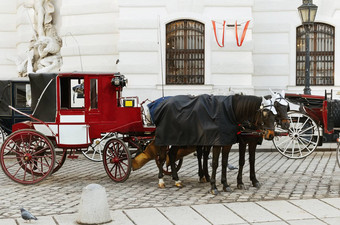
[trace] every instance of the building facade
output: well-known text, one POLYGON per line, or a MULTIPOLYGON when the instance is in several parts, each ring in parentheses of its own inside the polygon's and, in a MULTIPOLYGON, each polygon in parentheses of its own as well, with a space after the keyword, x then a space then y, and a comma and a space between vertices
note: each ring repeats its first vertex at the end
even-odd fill
MULTIPOLYGON (((297 9, 303 2, 297 0, 146 0, 52 0, 55 7, 53 21, 63 41, 61 52, 63 59, 62 72, 79 71, 120 72, 128 78, 128 85, 123 95, 130 96, 138 96, 142 99, 155 99, 163 95, 194 94, 223 94, 240 93, 260 95, 269 93, 268 89, 279 90, 283 89, 287 92, 302 93, 304 86, 305 35, 297 9)), ((318 7, 316 22, 311 33, 311 84, 312 94, 324 94, 325 89, 333 89, 334 98, 340 97, 336 95, 340 88, 339 53, 340 0, 313 0, 318 7)), ((0 0, 0 78, 5 79, 17 76, 16 66, 9 58, 26 51, 33 34, 32 21, 34 10, 25 7, 25 0, 0 0)))

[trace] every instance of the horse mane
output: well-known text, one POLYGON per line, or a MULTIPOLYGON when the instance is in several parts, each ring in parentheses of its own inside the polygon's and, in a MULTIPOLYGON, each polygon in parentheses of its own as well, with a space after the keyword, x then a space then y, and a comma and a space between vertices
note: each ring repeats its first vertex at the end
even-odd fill
POLYGON ((233 96, 232 101, 233 110, 237 121, 239 123, 243 123, 241 122, 248 121, 254 123, 255 125, 258 120, 258 116, 259 114, 257 113, 260 107, 262 100, 262 98, 260 97, 248 95, 241 95, 237 94, 233 96))

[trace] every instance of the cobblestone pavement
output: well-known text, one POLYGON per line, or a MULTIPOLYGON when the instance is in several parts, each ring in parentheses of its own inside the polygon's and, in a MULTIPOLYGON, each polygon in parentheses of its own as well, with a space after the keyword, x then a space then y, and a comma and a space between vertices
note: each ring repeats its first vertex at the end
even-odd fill
MULTIPOLYGON (((105 187, 107 192, 110 210, 154 207, 183 206, 218 203, 271 200, 324 198, 333 197, 339 197, 340 183, 340 169, 336 163, 336 155, 334 151, 318 151, 304 159, 294 160, 285 158, 277 152, 258 152, 256 156, 256 163, 257 177, 262 185, 259 189, 250 186, 248 162, 244 170, 244 182, 247 188, 243 190, 236 189, 236 181, 237 171, 228 171, 228 181, 233 189, 231 193, 221 192, 221 195, 214 196, 209 193, 210 185, 206 183, 198 183, 197 168, 197 159, 192 155, 185 157, 182 167, 179 172, 180 179, 184 182, 185 187, 181 189, 174 187, 170 177, 166 177, 166 189, 160 189, 156 186, 158 182, 157 175, 158 171, 155 162, 151 161, 138 171, 132 171, 128 180, 123 183, 114 183, 106 174, 102 163, 92 162, 81 155, 75 160, 68 159, 60 170, 38 184, 26 186, 13 182, 0 170, 0 218, 19 218, 19 208, 24 207, 38 216, 65 214, 77 212, 82 188, 92 183, 96 183, 105 187)), ((230 152, 229 163, 238 166, 238 152, 230 152)), ((218 171, 218 182, 220 179, 220 171, 218 171)), ((219 181, 218 188, 222 189, 219 181)))

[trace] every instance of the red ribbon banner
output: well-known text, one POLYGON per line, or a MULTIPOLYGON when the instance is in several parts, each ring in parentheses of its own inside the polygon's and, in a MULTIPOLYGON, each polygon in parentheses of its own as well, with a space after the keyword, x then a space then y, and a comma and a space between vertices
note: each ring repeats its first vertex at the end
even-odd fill
POLYGON ((219 47, 224 47, 224 39, 225 29, 225 25, 226 21, 224 20, 223 24, 223 28, 222 41, 222 45, 220 45, 217 37, 217 34, 215 21, 212 20, 212 23, 214 31, 215 38, 217 43, 219 47))
POLYGON ((239 47, 241 47, 245 38, 246 33, 248 26, 250 22, 250 21, 249 19, 246 23, 245 28, 244 26, 243 32, 241 38, 241 43, 239 43, 238 33, 237 28, 237 21, 235 21, 235 30, 237 45, 239 47))

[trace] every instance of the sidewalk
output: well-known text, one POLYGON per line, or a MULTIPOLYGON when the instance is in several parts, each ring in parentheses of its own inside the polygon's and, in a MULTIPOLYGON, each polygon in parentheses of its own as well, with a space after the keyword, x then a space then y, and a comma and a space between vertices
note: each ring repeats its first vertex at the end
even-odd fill
MULTIPOLYGON (((75 160, 67 159, 62 168, 56 173, 36 185, 23 185, 10 180, 0 169, 0 225, 8 225, 27 224, 20 217, 20 207, 25 208, 39 219, 30 224, 59 225, 75 224, 82 189, 91 183, 95 183, 105 187, 110 211, 114 220, 111 224, 196 224, 322 224, 340 224, 340 169, 336 161, 335 149, 331 151, 318 151, 303 159, 297 160, 288 159, 277 152, 256 152, 256 175, 261 184, 260 188, 252 188, 249 176, 249 165, 247 161, 243 173, 243 179, 246 189, 242 190, 237 189, 236 184, 237 170, 228 171, 228 182, 231 186, 233 192, 222 192, 216 196, 209 194, 210 187, 209 183, 198 183, 197 166, 197 159, 192 155, 186 156, 178 175, 185 185, 182 189, 175 188, 170 177, 165 177, 166 189, 159 189, 157 185, 157 178, 158 170, 155 162, 149 162, 139 170, 131 172, 129 179, 122 183, 114 183, 106 174, 102 163, 91 162, 81 155, 75 160)), ((238 166, 238 152, 231 152, 229 162, 233 165, 238 166)), ((222 190, 219 167, 217 174, 217 189, 222 190)))
MULTIPOLYGON (((173 224, 180 225, 207 225, 211 224, 215 225, 230 224, 254 224, 258 225, 262 224, 271 225, 291 224, 295 225, 302 224, 310 224, 314 225, 323 224, 340 225, 340 198, 323 198, 325 199, 291 200, 282 200, 236 203, 210 204, 187 206, 168 207, 146 208, 119 210, 111 211, 112 222, 106 224, 111 225, 134 225, 169 225, 173 224)), ((76 224, 77 214, 63 214, 65 215, 47 216, 40 216, 37 221, 32 221, 31 224, 52 225, 72 225, 76 224)), ((0 225, 8 225, 27 224, 22 218, 16 219, 0 219, 0 225)))

